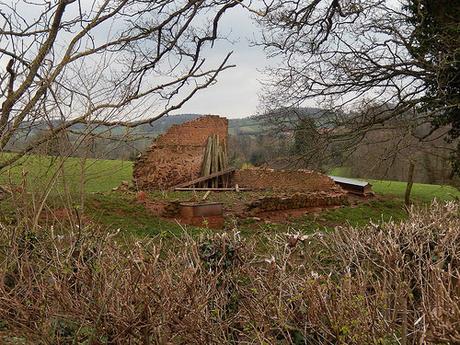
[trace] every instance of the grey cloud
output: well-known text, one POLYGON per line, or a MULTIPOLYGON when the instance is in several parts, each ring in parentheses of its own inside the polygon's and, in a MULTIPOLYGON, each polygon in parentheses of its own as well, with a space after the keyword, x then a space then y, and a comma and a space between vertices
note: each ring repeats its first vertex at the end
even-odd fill
POLYGON ((259 47, 252 47, 250 41, 259 35, 257 26, 253 22, 248 11, 239 8, 223 17, 220 28, 220 33, 228 36, 229 41, 220 41, 206 53, 207 60, 214 64, 218 64, 228 52, 233 51, 230 63, 235 64, 235 68, 222 72, 216 84, 198 94, 178 111, 175 113, 195 113, 218 114, 233 118, 251 115, 256 112, 260 87, 259 81, 263 76, 261 71, 268 63, 263 50, 259 47))

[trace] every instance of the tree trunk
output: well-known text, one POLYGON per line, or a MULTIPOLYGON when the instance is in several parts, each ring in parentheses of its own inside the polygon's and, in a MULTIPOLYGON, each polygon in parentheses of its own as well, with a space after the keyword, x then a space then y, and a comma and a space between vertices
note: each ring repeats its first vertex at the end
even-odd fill
POLYGON ((406 189, 405 194, 405 204, 406 206, 410 206, 411 202, 410 201, 410 197, 413 184, 413 177, 415 165, 413 161, 410 161, 409 165, 409 169, 408 173, 406 189))

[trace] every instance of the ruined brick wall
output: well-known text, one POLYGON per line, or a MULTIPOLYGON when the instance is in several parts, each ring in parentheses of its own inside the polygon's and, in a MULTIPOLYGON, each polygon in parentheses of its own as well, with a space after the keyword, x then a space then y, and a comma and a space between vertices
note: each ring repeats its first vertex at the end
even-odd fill
POLYGON ((275 211, 316 207, 326 207, 344 205, 347 201, 347 197, 345 193, 339 191, 335 192, 322 192, 296 193, 292 195, 284 196, 280 195, 263 197, 251 202, 246 205, 248 211, 252 214, 257 214, 258 212, 275 211))
POLYGON ((226 144, 228 129, 228 119, 217 116, 207 115, 180 125, 174 125, 165 133, 161 135, 153 141, 152 145, 136 160, 133 170, 133 177, 135 185, 140 189, 166 189, 200 176, 200 171, 205 147, 208 137, 213 134, 218 134, 223 144, 226 144))
POLYGON ((253 168, 255 169, 245 169, 236 171, 234 177, 234 182, 243 188, 262 189, 270 189, 276 191, 301 191, 305 192, 324 191, 336 191, 341 189, 337 187, 333 180, 327 176, 317 172, 306 170, 284 170, 262 169, 253 168))
POLYGON ((228 120, 225 118, 213 115, 207 115, 179 125, 174 125, 165 133, 156 138, 153 144, 158 147, 171 146, 194 147, 205 147, 208 137, 213 134, 217 134, 223 143, 226 142, 228 134, 228 120))

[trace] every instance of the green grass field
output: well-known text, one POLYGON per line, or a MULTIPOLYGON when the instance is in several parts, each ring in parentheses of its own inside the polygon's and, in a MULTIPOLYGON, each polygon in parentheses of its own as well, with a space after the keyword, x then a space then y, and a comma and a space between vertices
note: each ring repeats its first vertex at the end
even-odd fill
MULTIPOLYGON (((69 158, 63 161, 58 157, 31 155, 26 157, 9 169, 0 173, 0 183, 9 183, 20 184, 24 178, 33 186, 42 186, 48 184, 56 176, 55 188, 61 189, 65 186, 70 190, 78 190, 83 182, 85 193, 106 192, 120 185, 121 181, 132 181, 132 162, 130 161, 69 158), (56 172, 61 165, 63 174, 56 172)), ((415 183, 412 192, 412 196, 416 201, 429 202, 434 198, 441 200, 450 200, 460 198, 460 191, 452 186, 446 186, 415 183)), ((404 198, 406 182, 369 180, 375 192, 380 195, 390 195, 396 198, 404 198)), ((342 167, 333 171, 339 176, 346 172, 342 167)))
MULTIPOLYGON (((52 192, 49 197, 51 206, 58 208, 61 203, 67 203, 71 198, 77 208, 81 198, 81 191, 83 191, 85 202, 85 211, 94 221, 114 229, 120 228, 123 234, 139 236, 180 236, 185 230, 177 223, 165 221, 152 215, 143 206, 136 203, 133 196, 110 191, 124 181, 132 181, 132 162, 127 161, 69 158, 65 160, 54 157, 37 155, 26 157, 14 166, 0 174, 0 184, 20 184, 26 181, 28 190, 45 191, 51 186, 52 192), (73 195, 70 199, 64 196, 73 195)), ((391 220, 397 221, 406 218, 407 214, 403 205, 403 200, 406 184, 402 182, 369 180, 378 198, 366 202, 325 211, 317 215, 306 215, 300 218, 293 219, 286 224, 255 224, 251 220, 239 221, 239 229, 246 234, 256 234, 261 231, 283 232, 288 231, 310 232, 318 230, 332 230, 335 226, 348 224, 361 225, 370 221, 391 220)), ((447 186, 420 184, 415 183, 413 187, 412 198, 415 203, 429 203, 435 198, 439 200, 452 200, 460 198, 460 193, 455 187, 447 186)), ((194 193, 174 192, 163 193, 157 192, 150 195, 155 198, 190 200, 194 193)), ((237 193, 212 193, 209 199, 229 203, 236 202, 244 196, 237 193)), ((15 213, 11 206, 0 202, 2 214, 15 213)), ((188 227, 187 232, 197 234, 206 230, 188 227)), ((234 220, 229 220, 229 227, 234 226, 234 220)), ((196 197, 201 198, 203 193, 198 193, 196 197)))
MULTIPOLYGON (((439 200, 452 200, 460 198, 460 191, 455 187, 444 185, 432 185, 428 184, 414 183, 411 194, 412 198, 416 201, 429 202, 435 198, 439 200)), ((381 195, 390 195, 399 198, 403 198, 405 193, 406 183, 398 181, 389 181, 369 180, 373 187, 374 192, 381 195)))
MULTIPOLYGON (((418 183, 414 183, 411 194, 411 196, 415 202, 430 202, 435 198, 438 200, 454 200, 460 198, 460 191, 454 187, 446 185, 434 185, 418 183)), ((405 182, 395 181, 364 179, 372 184, 373 191, 379 195, 390 196, 397 198, 403 199, 405 194, 406 184, 405 182)), ((331 170, 330 174, 333 175, 346 177, 350 177, 350 170, 346 167, 340 167, 331 170)))
POLYGON ((22 184, 25 175, 25 180, 29 183, 30 187, 43 188, 54 183, 54 190, 59 191, 66 190, 72 192, 79 191, 82 184, 86 193, 101 192, 109 191, 113 188, 119 186, 122 181, 131 181, 132 177, 132 161, 108 160, 69 158, 63 160, 58 157, 31 155, 25 157, 11 167, 7 170, 0 173, 0 183, 22 184))

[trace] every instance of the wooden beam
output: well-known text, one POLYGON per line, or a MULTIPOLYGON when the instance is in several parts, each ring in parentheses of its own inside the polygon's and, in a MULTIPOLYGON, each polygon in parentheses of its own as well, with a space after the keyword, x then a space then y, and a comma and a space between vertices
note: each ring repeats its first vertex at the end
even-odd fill
POLYGON ((187 187, 193 184, 206 181, 213 178, 231 173, 235 171, 236 169, 232 167, 219 172, 216 172, 207 176, 202 177, 186 182, 177 185, 171 188, 175 189, 178 188, 187 187))
POLYGON ((208 138, 207 143, 204 155, 203 164, 202 168, 201 173, 202 176, 206 176, 209 175, 211 166, 211 156, 212 140, 211 136, 209 137, 208 138))

